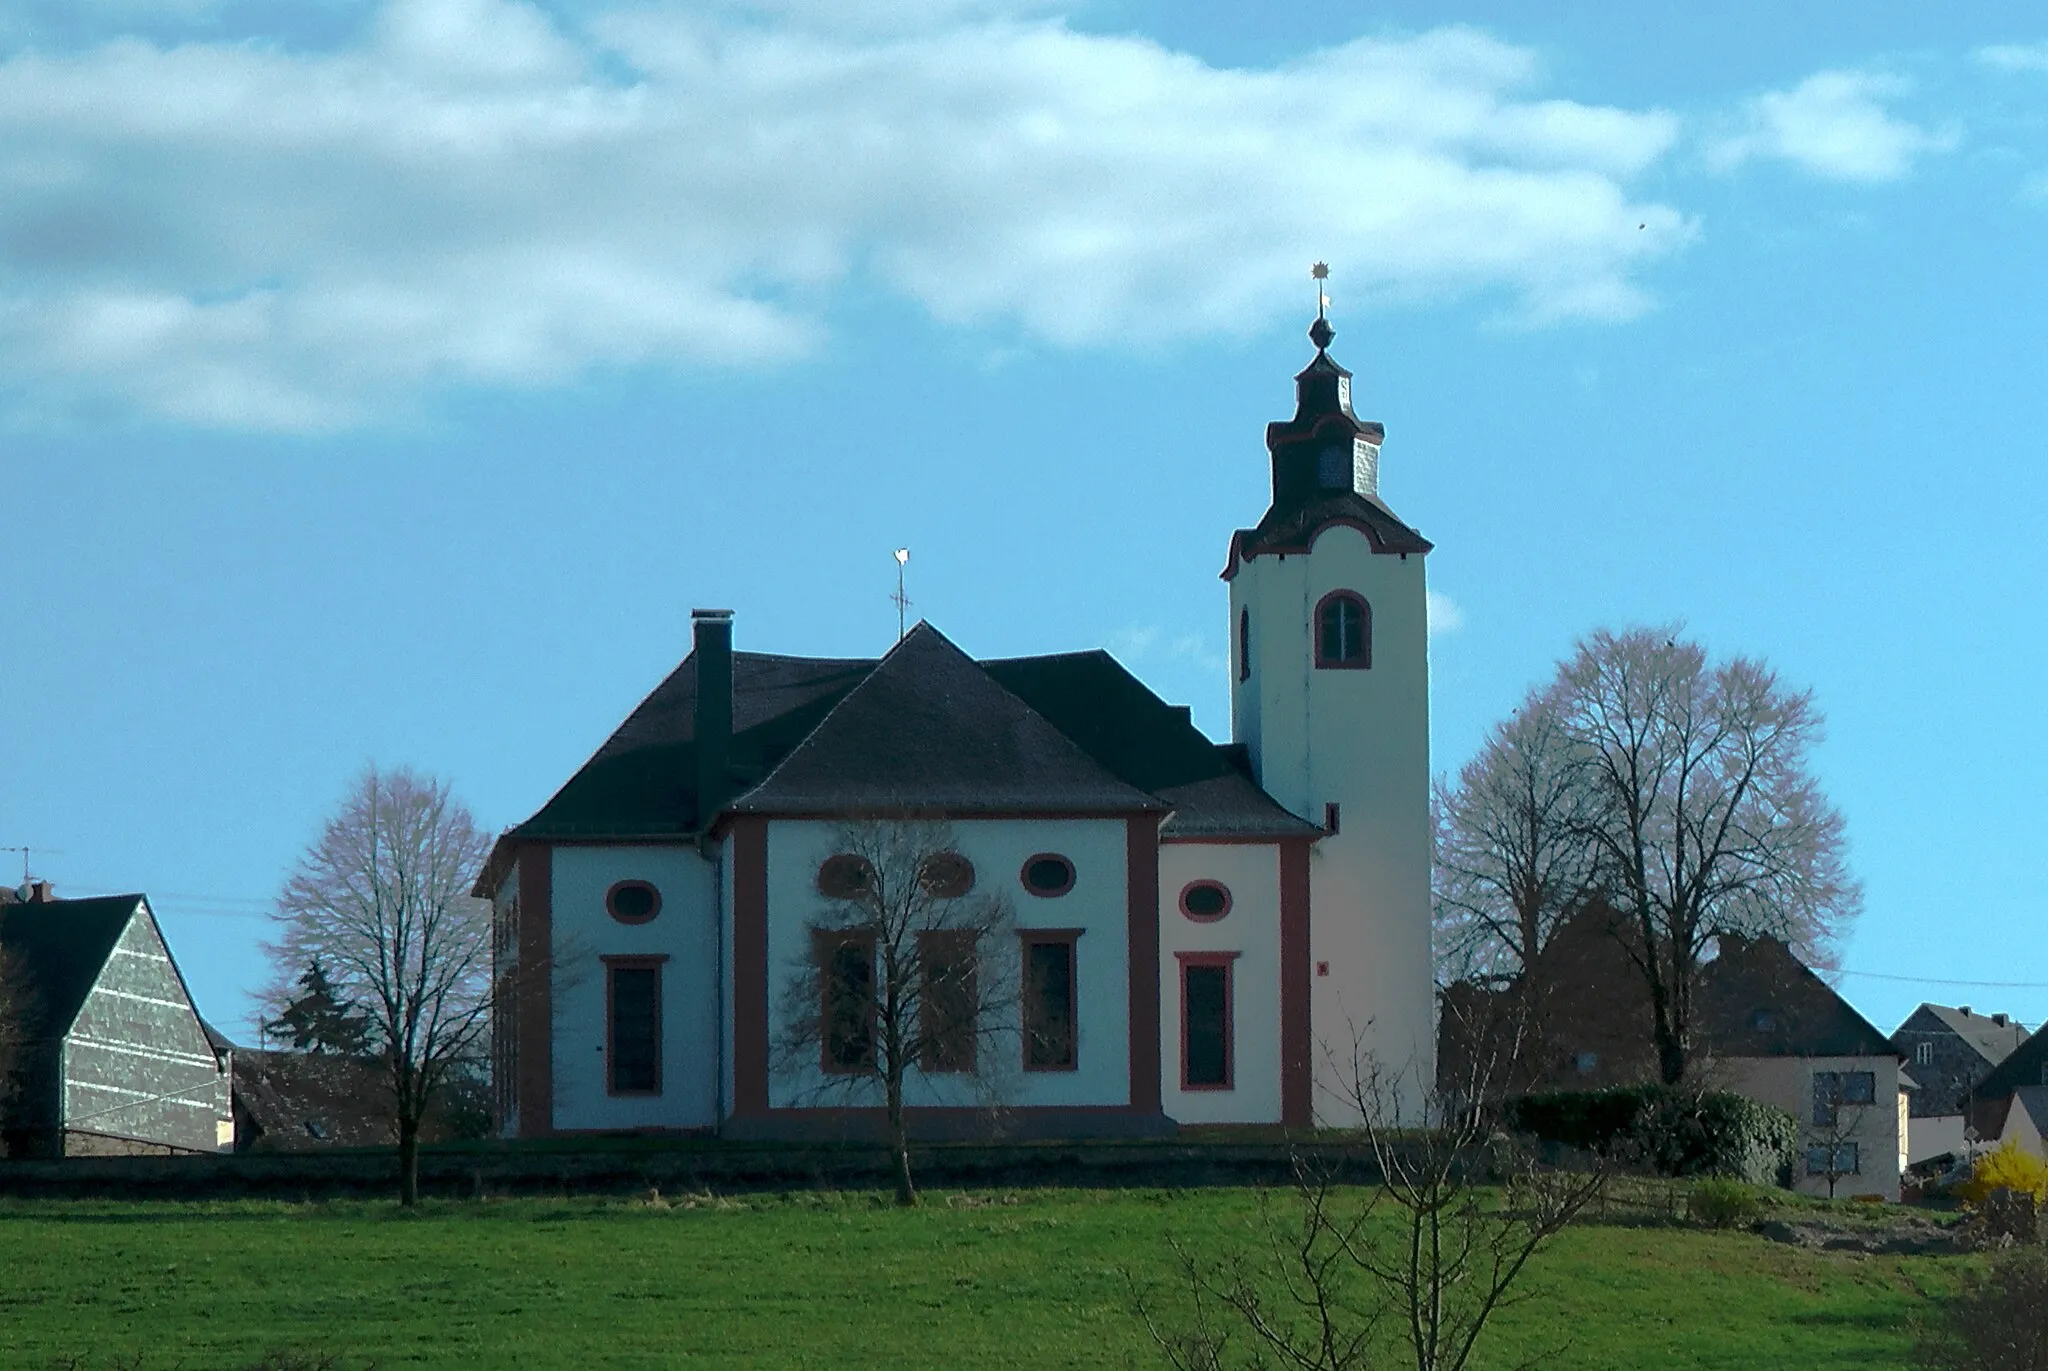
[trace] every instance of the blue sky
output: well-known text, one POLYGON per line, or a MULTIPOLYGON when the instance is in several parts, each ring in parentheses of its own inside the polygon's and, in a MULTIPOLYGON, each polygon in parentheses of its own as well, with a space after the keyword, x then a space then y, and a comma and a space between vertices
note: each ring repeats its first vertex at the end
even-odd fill
POLYGON ((2048 24, 2026 10, 1758 5, 1667 16, 1632 6, 1286 6, 916 0, 873 15, 825 0, 687 5, 17 0, 0 12, 0 557, 0 845, 27 845, 63 894, 148 890, 205 1012, 246 1035, 268 899, 355 771, 371 760, 441 773, 493 827, 534 811, 686 649, 691 606, 732 606, 744 649, 876 654, 894 638, 892 548, 908 545, 915 609, 979 656, 1108 646, 1218 736, 1226 735, 1224 548, 1265 506, 1264 423, 1286 415, 1313 305, 1307 264, 1329 259, 1337 356, 1356 372, 1359 412, 1387 424, 1383 494, 1434 541, 1433 747, 1446 770, 1590 628, 1680 619, 1716 652, 1758 654, 1817 695, 1831 726, 1817 766, 1848 821, 1868 908, 1844 955, 1850 997, 1885 1028, 1923 998, 2048 1018, 2048 941, 2035 862, 2047 756, 2039 710, 2048 251, 2048 24))

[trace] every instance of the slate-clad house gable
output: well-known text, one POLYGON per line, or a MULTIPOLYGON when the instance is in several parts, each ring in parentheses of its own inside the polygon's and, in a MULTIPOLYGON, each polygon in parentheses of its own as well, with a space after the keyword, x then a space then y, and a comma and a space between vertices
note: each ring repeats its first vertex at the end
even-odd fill
POLYGON ((39 1155, 224 1150, 232 1140, 227 1064, 216 1051, 143 895, 128 895, 80 900, 41 900, 0 905, 0 943, 13 955, 28 991, 27 1050, 20 1089, 5 1114, 8 1151, 39 1155))
MULTIPOLYGON (((1427 1079, 1430 1032, 1427 644, 1421 557, 1429 545, 1390 513, 1377 491, 1377 426, 1356 420, 1321 322, 1296 417, 1270 434, 1276 500, 1261 528, 1322 510, 1312 557, 1280 542, 1232 545, 1258 562, 1232 585, 1232 622, 1254 582, 1261 598, 1260 630, 1304 648, 1272 654, 1259 670, 1271 697, 1263 732, 1234 709, 1232 741, 1217 744, 1104 651, 977 661, 928 623, 875 659, 806 658, 734 650, 732 611, 694 611, 692 650, 533 817, 500 837, 475 889, 494 904, 495 1103, 502 1131, 519 1135, 653 1129, 782 1137, 848 1125, 849 1116, 806 1105, 799 1066, 769 1067, 789 970, 817 955, 809 923, 817 917, 823 873, 847 821, 906 814, 946 822, 977 888, 1006 898, 1025 946, 1069 948, 1066 971, 1028 983, 1019 975, 1011 1027, 1022 1043, 1030 984, 1064 986, 1030 1012, 1063 1016, 1073 1060, 1022 1070, 1003 1103, 1012 1126, 1047 1136, 1159 1131, 1179 1119, 1207 1124, 1311 1124, 1318 1120, 1312 1065, 1372 1024, 1370 1051, 1427 1079), (1308 575, 1341 597, 1346 643, 1342 673, 1306 648, 1320 613, 1281 582, 1308 575), (1323 444, 1344 440, 1341 491, 1325 484, 1323 444)), ((914 1127, 942 1128, 966 1106, 959 1082, 916 1071, 908 1082, 914 1127)))
POLYGON ((1974 1013, 1971 1009, 1923 1003, 1893 1032, 1893 1045, 1906 1059, 1914 1077, 1922 1087, 1912 1100, 1913 1117, 1955 1116, 1964 1113, 1971 1090, 2028 1038, 2025 1028, 2003 1013, 1988 1015, 1974 1013))

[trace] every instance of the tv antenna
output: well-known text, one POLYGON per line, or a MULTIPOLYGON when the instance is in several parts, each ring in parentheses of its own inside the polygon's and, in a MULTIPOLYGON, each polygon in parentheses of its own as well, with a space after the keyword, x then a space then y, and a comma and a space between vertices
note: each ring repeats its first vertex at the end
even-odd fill
POLYGON ((909 558, 909 549, 899 548, 894 551, 894 557, 898 567, 898 585, 895 593, 891 598, 898 608, 899 618, 899 643, 906 636, 907 610, 912 602, 907 596, 905 589, 905 567, 909 558))
POLYGON ((0 852, 21 853, 23 865, 23 884, 28 883, 31 879, 31 853, 35 850, 44 851, 46 855, 61 855, 61 850, 42 848, 32 848, 28 846, 0 846, 0 852))

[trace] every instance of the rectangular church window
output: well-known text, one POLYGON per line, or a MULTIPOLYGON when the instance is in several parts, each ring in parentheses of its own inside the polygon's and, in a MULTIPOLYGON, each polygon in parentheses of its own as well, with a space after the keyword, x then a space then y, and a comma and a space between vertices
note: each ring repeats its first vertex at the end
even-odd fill
POLYGON ((972 1072, 975 1067, 979 1007, 974 933, 963 930, 931 930, 918 932, 920 1069, 927 1072, 972 1072))
POLYGON ((852 1073, 875 1069, 875 944, 872 935, 866 932, 820 931, 814 934, 814 953, 821 980, 821 1008, 822 1069, 829 1073, 852 1073))
POLYGON ((660 1093, 661 1035, 660 958, 606 958, 607 982, 607 1090, 610 1095, 652 1095, 660 1093))
POLYGON ((1233 1084, 1232 1055, 1231 955, 1182 954, 1182 1085, 1186 1090, 1231 1089, 1233 1084))
POLYGON ((1025 935, 1023 978, 1023 1007, 1026 1070, 1075 1070, 1077 1053, 1074 934, 1052 936, 1039 932, 1025 935))

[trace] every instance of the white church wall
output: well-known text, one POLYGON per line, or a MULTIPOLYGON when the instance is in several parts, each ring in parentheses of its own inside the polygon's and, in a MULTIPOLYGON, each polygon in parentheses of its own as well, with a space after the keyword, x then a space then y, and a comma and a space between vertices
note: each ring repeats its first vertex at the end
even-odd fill
POLYGON ((1330 1060, 1349 1064, 1355 1042, 1384 1070, 1406 1078, 1406 1111, 1418 1107, 1421 1084, 1433 1081, 1433 971, 1431 963, 1427 625, 1424 557, 1374 554, 1363 531, 1341 524, 1322 531, 1309 554, 1262 555, 1242 564, 1230 585, 1232 632, 1241 609, 1250 609, 1252 679, 1233 683, 1234 736, 1250 746, 1262 784, 1280 802, 1310 822, 1324 823, 1328 803, 1339 805, 1339 832, 1317 843, 1311 858, 1311 1014, 1318 1122, 1341 1123, 1330 1060), (1312 620, 1321 599, 1338 588, 1355 591, 1367 601, 1373 618, 1370 669, 1316 669, 1312 620))
POLYGON ((1221 1123, 1278 1123, 1281 1119, 1279 969, 1279 849, 1276 845, 1241 843, 1166 843, 1160 848, 1161 1014, 1162 1107, 1167 1115, 1184 1124, 1221 1123), (1237 953, 1231 973, 1232 1089, 1183 1089, 1182 988, 1179 953, 1237 953), (1232 896, 1227 914, 1211 923, 1191 919, 1180 910, 1180 893, 1189 883, 1206 879, 1222 883, 1232 896))
MULTIPOLYGON (((981 1044, 987 1066, 979 1086, 960 1077, 911 1071, 905 1086, 914 1105, 976 1105, 994 1100, 1008 1107, 1123 1105, 1129 1102, 1128 883, 1125 821, 1121 820, 953 820, 957 849, 976 869, 975 895, 996 894, 1007 900, 1019 929, 1082 929, 1075 942, 1077 1043, 1075 1070, 1024 1071, 1018 1010, 1011 1010, 1000 1038, 981 1044), (1046 899, 1027 892, 1019 876, 1028 859, 1043 852, 1063 855, 1075 866, 1075 884, 1065 895, 1046 899)), ((771 821, 768 836, 768 949, 771 1053, 787 1005, 785 989, 810 954, 809 924, 827 907, 815 884, 819 865, 839 849, 832 821, 771 821)), ((771 1071, 768 1097, 773 1108, 880 1104, 879 1093, 827 1078, 821 1069, 807 1062, 800 1068, 771 1071)), ((1017 976, 1017 949, 1008 948, 1003 959, 1006 976, 1017 976)))
POLYGON ((558 1131, 709 1127, 716 1122, 718 959, 714 867, 688 846, 562 845, 554 847, 552 869, 553 1124, 558 1131), (662 1032, 660 1090, 658 1095, 610 1096, 606 1068, 607 1016, 605 956, 665 956, 660 982, 662 1032), (647 880, 661 894, 660 911, 646 924, 627 924, 612 918, 604 906, 607 889, 620 880, 647 880))

